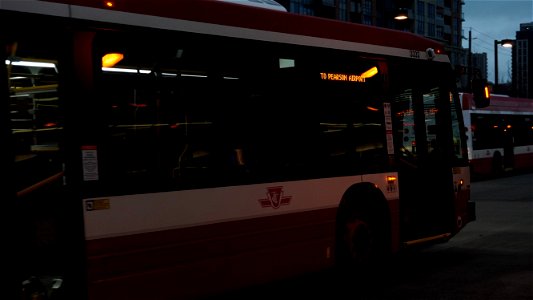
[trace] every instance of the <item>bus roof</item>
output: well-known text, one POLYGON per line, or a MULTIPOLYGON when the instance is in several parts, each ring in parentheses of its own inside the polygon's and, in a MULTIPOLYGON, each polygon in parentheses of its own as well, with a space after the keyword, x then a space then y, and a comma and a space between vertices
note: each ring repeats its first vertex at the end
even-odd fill
POLYGON ((239 4, 257 7, 282 11, 288 12, 287 11, 285 7, 275 1, 271 0, 219 0, 217 1, 222 1, 239 4))
POLYGON ((476 108, 473 102, 473 98, 472 94, 468 93, 462 93, 462 104, 464 110, 475 110, 481 112, 501 112, 518 113, 522 113, 533 114, 533 99, 525 98, 510 97, 506 95, 496 95, 492 94, 490 97, 490 106, 483 108, 476 108))
POLYGON ((156 28, 162 26, 170 20, 187 20, 193 22, 201 22, 241 28, 293 35, 285 37, 285 42, 305 44, 305 37, 325 39, 321 42, 314 41, 313 45, 321 43, 329 47, 342 49, 343 42, 364 44, 375 46, 368 49, 368 53, 380 53, 397 55, 392 48, 406 50, 401 56, 424 59, 428 58, 449 62, 449 58, 444 55, 444 47, 442 43, 413 33, 373 26, 311 16, 300 15, 283 11, 258 7, 220 0, 108 0, 115 3, 112 8, 106 7, 104 0, 0 0, 0 8, 48 14, 60 16, 131 25, 147 26, 156 28), (147 20, 148 16, 165 18, 159 21, 147 20), (425 52, 430 48, 434 50, 435 58, 425 52), (49 12, 45 12, 45 3, 53 7, 48 8, 49 12), (294 41, 294 35, 300 37, 300 41, 294 41), (391 49, 383 49, 373 50, 379 47, 385 47, 391 49))

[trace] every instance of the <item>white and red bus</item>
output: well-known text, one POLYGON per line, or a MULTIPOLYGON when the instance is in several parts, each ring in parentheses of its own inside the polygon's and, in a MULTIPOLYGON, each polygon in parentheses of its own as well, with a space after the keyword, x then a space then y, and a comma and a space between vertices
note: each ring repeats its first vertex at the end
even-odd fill
POLYGON ((14 237, 6 238, 19 266, 8 277, 50 276, 60 278, 70 299, 178 299, 195 298, 337 266, 360 267, 409 246, 448 240, 474 219, 474 206, 470 199, 470 175, 462 113, 452 68, 441 43, 409 33, 288 13, 277 9, 266 9, 221 1, 193 0, 124 1, 76 0, 35 1, 0 0, 0 22, 3 54, 1 108, 2 169, 8 172, 0 191, 14 237))
POLYGON ((477 176, 498 176, 507 171, 520 171, 533 169, 533 99, 511 97, 503 95, 491 95, 489 107, 479 108, 474 104, 472 94, 461 93, 465 125, 467 129, 467 138, 468 154, 471 161, 471 172, 477 176))

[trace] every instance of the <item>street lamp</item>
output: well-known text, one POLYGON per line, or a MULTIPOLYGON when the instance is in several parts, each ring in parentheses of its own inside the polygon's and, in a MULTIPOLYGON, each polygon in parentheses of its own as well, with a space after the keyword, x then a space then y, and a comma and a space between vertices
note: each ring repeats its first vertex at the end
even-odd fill
POLYGON ((409 18, 408 10, 406 8, 400 7, 396 12, 396 16, 395 14, 394 19, 399 20, 405 20, 409 18))
POLYGON ((508 39, 504 39, 499 41, 498 40, 494 40, 494 50, 495 60, 494 58, 495 64, 495 80, 494 87, 497 88, 498 84, 498 45, 502 45, 502 47, 509 48, 513 47, 513 44, 514 40, 508 39))

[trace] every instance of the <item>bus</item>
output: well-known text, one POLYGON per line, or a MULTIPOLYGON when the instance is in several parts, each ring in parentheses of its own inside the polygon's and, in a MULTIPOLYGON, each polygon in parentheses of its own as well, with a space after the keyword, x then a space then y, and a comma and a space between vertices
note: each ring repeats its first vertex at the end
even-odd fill
POLYGON ((471 93, 460 93, 466 129, 468 154, 471 164, 471 171, 473 176, 485 177, 490 176, 500 176, 510 171, 524 171, 533 169, 533 99, 519 98, 493 94, 490 97, 490 105, 482 108, 476 107, 471 93))
POLYGON ((410 33, 222 1, 208 0, 109 1, 91 0, 0 0, 0 23, 3 54, 1 108, 2 170, 6 170, 0 198, 4 201, 6 261, 17 266, 4 270, 9 279, 23 284, 24 295, 59 293, 70 299, 193 299, 330 268, 362 272, 405 248, 449 240, 475 218, 475 205, 470 199, 470 173, 462 111, 452 68, 442 43, 410 33), (41 282, 50 283, 44 292, 31 290, 41 282))

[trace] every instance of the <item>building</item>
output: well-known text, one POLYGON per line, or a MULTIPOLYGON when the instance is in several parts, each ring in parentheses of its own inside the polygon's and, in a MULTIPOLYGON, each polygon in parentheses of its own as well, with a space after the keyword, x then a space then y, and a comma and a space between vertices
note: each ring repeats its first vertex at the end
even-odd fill
POLYGON ((512 86, 513 94, 518 97, 529 98, 533 98, 533 79, 528 76, 529 73, 533 74, 533 22, 529 23, 524 23, 520 24, 520 30, 516 32, 516 37, 512 52, 512 86))
POLYGON ((473 53, 472 56, 472 67, 475 72, 479 72, 481 78, 483 79, 487 79, 488 77, 488 60, 487 53, 483 52, 484 53, 473 53))

